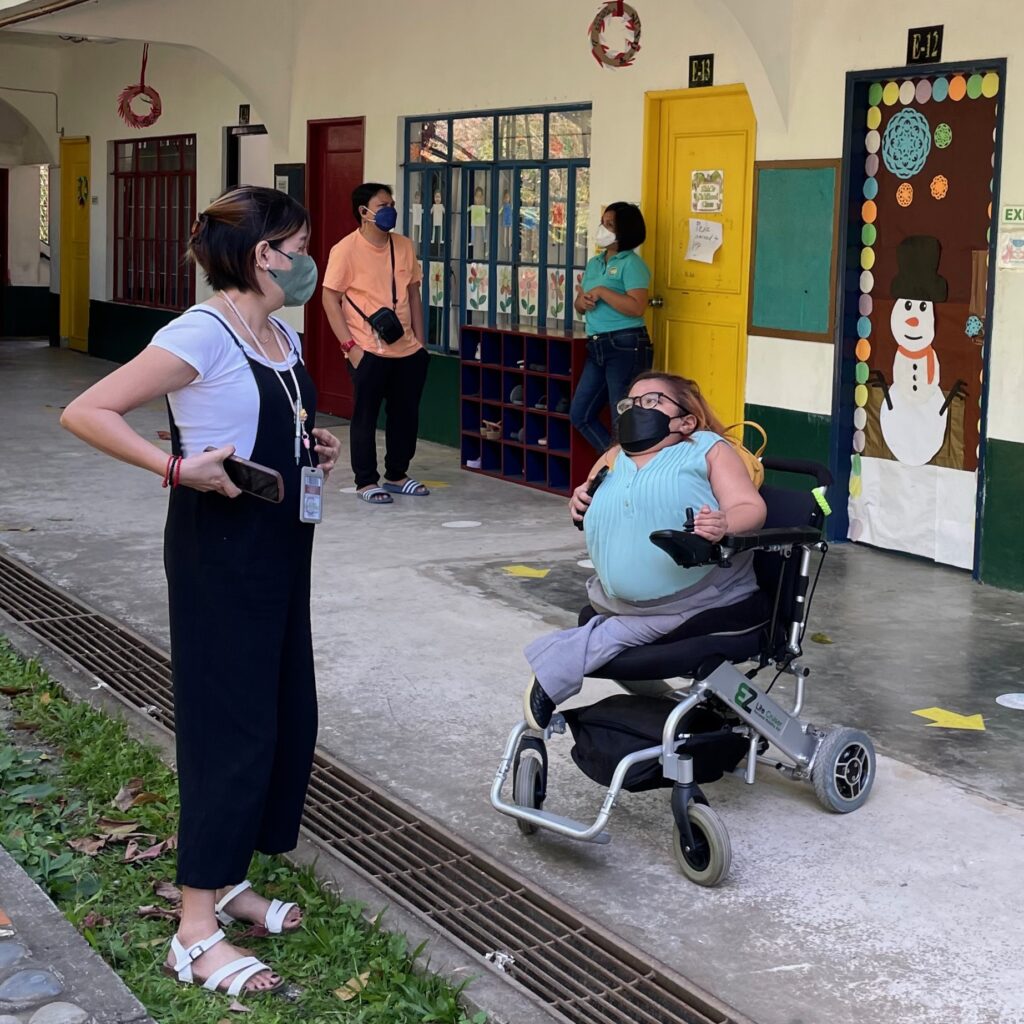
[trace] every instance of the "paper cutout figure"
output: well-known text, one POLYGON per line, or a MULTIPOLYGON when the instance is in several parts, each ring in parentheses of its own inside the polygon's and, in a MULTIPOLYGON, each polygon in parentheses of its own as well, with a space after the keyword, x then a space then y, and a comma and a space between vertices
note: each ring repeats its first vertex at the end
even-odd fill
POLYGON ((964 391, 964 381, 957 380, 946 396, 940 388, 940 365, 933 346, 935 335, 935 304, 947 301, 948 283, 938 272, 941 249, 938 239, 931 236, 911 236, 902 241, 897 250, 898 272, 892 283, 891 294, 895 301, 890 317, 890 327, 897 345, 891 388, 880 371, 873 371, 869 381, 884 390, 879 419, 884 440, 896 460, 907 465, 922 466, 929 463, 943 445, 947 424, 947 412, 954 399, 964 391))
POLYGON ((414 195, 414 200, 411 206, 412 234, 413 241, 417 246, 421 243, 423 214, 422 195, 420 191, 416 191, 414 195))
POLYGON ((434 194, 433 204, 430 211, 432 225, 431 244, 444 244, 444 228, 445 208, 442 202, 442 196, 440 191, 436 191, 434 194))
POLYGON ((512 244, 513 211, 509 193, 507 190, 503 192, 500 210, 500 246, 506 251, 510 249, 512 244))
POLYGON ((471 255, 476 259, 487 259, 487 217, 490 211, 485 204, 485 196, 483 187, 476 187, 474 194, 474 202, 468 208, 471 232, 471 255))

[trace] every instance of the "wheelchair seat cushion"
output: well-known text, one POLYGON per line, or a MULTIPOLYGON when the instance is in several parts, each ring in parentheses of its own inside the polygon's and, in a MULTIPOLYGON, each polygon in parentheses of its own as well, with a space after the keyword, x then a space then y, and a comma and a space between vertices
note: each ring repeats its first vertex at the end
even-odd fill
MULTIPOLYGON (((699 613, 653 644, 626 649, 599 669, 589 673, 592 677, 628 681, 677 676, 692 677, 703 662, 719 656, 733 663, 756 658, 760 652, 763 636, 771 617, 771 598, 763 591, 758 591, 738 602, 699 613)), ((589 604, 580 613, 579 621, 582 625, 597 613, 589 604)))
MULTIPOLYGON (((569 709, 563 713, 575 740, 571 755, 578 767, 590 778, 602 785, 609 785, 618 764, 623 757, 661 743, 663 726, 677 702, 664 697, 644 697, 624 694, 611 696, 587 707, 569 709)), ((732 731, 730 722, 710 706, 698 706, 683 717, 677 735, 690 734, 681 751, 693 756, 694 778, 698 784, 714 782, 737 765, 747 750, 747 738, 732 731)), ((627 791, 636 792, 673 785, 664 777, 660 762, 656 758, 632 766, 626 774, 624 787, 627 791)))

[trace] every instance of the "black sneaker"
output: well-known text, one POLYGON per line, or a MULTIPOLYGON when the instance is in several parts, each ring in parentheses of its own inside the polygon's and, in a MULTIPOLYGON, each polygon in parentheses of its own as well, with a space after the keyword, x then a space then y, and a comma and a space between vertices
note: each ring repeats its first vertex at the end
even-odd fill
POLYGON ((523 703, 524 715, 527 723, 531 728, 542 732, 547 729, 557 705, 548 696, 534 676, 524 693, 523 703))

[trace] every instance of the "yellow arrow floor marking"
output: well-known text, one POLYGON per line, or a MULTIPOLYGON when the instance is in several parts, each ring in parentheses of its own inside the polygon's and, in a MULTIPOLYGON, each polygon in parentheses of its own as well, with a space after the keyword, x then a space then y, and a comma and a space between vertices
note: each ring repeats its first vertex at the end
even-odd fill
POLYGON ((952 729, 985 731, 986 727, 981 714, 963 715, 937 707, 913 711, 914 715, 933 720, 928 723, 928 727, 934 727, 952 729))
POLYGON ((503 567, 503 571, 507 574, 512 576, 524 578, 534 578, 538 579, 546 577, 550 571, 549 569, 540 569, 531 567, 524 565, 509 565, 503 567))
POLYGON ((421 483, 425 486, 431 489, 445 488, 450 486, 450 482, 431 480, 422 480, 421 483))

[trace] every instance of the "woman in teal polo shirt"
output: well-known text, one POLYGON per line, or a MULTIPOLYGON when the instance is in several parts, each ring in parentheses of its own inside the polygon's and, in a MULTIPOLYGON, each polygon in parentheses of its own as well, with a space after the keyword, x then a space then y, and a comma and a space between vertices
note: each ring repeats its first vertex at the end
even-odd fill
POLYGON ((634 377, 652 366, 652 347, 643 318, 647 305, 650 270, 634 250, 646 239, 645 221, 638 207, 627 202, 615 202, 605 208, 596 237, 597 245, 604 250, 588 262, 575 301, 575 309, 585 316, 587 335, 587 357, 581 377, 572 398, 570 413, 572 424, 598 452, 604 452, 611 445, 611 437, 599 417, 605 406, 610 404, 613 427, 617 417, 616 408, 634 377))

